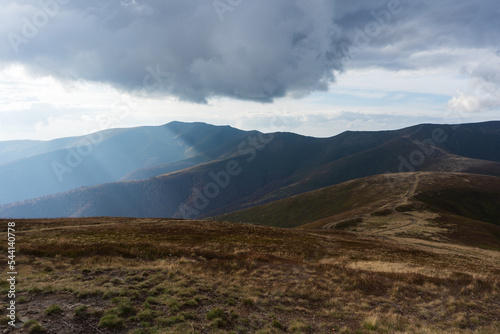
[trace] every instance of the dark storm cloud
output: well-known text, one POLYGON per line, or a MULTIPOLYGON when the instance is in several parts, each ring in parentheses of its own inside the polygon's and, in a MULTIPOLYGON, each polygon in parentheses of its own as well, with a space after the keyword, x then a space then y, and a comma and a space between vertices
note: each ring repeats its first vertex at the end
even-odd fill
MULTIPOLYGON (((443 0, 439 1, 423 0, 401 1, 404 9, 401 13, 392 18, 390 24, 386 25, 381 33, 371 40, 369 46, 355 57, 352 66, 360 67, 377 66, 394 70, 408 69, 413 70, 436 67, 457 66, 471 59, 464 59, 460 52, 467 49, 489 49, 493 54, 499 50, 500 34, 500 8, 497 0, 443 0)), ((353 25, 360 27, 369 20, 368 8, 364 5, 367 1, 355 0, 349 2, 352 7, 357 9, 344 16, 344 20, 349 16, 353 25)), ((369 2, 375 7, 380 7, 384 1, 369 2)))
MULTIPOLYGON (((218 96, 267 102, 287 94, 301 96, 317 90, 326 90, 335 79, 335 74, 344 70, 346 66, 356 67, 379 66, 395 69, 416 67, 411 58, 415 53, 440 47, 461 48, 498 48, 499 15, 495 1, 439 1, 383 0, 363 1, 304 0, 138 0, 80 1, 74 0, 2 1, 0 32, 4 37, 0 52, 0 62, 4 65, 15 62, 23 64, 35 73, 52 75, 62 80, 84 80, 109 83, 120 89, 148 95, 173 95, 181 99, 204 103, 207 98, 218 96)), ((418 66, 430 66, 443 60, 439 55, 418 66)))

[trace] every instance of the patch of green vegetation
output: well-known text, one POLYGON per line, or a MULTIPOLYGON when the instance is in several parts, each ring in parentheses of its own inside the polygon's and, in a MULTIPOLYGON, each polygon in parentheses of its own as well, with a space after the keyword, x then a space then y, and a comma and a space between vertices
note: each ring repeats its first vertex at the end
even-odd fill
POLYGON ((230 313, 230 317, 231 319, 235 319, 239 318, 239 314, 234 310, 231 310, 230 313))
POLYGON ((274 319, 271 324, 273 328, 278 328, 276 329, 284 330, 284 327, 282 323, 276 319, 274 319))
POLYGON ((196 317, 195 316, 193 313, 189 312, 183 312, 179 315, 182 317, 186 320, 192 320, 196 317))
POLYGON ((54 304, 45 309, 44 312, 46 315, 50 316, 58 314, 62 314, 63 312, 62 308, 58 305, 54 304))
POLYGON ((304 321, 300 319, 295 319, 290 323, 289 328, 292 333, 298 334, 307 333, 311 331, 312 329, 312 327, 304 321))
POLYGON ((178 302, 177 301, 173 301, 168 304, 169 310, 171 314, 175 314, 179 312, 180 310, 180 306, 178 302))
POLYGON ((161 317, 156 319, 157 323, 161 326, 164 327, 168 327, 172 325, 177 323, 181 323, 185 321, 184 317, 181 315, 174 315, 176 316, 166 317, 161 317))
POLYGON ((82 317, 88 314, 88 306, 86 305, 82 305, 78 307, 74 310, 74 315, 77 317, 82 317))
POLYGON ((223 328, 227 326, 227 321, 221 318, 214 318, 210 324, 211 327, 214 328, 223 328))
POLYGON ((193 308, 198 306, 199 305, 198 302, 197 303, 194 299, 190 299, 192 300, 189 300, 183 303, 180 307, 184 309, 185 308, 193 308))
POLYGON ((191 297, 195 295, 196 295, 197 292, 196 289, 192 288, 188 288, 186 289, 182 289, 176 294, 180 297, 191 297))
POLYGON ((253 300, 248 298, 246 298, 242 299, 242 301, 243 305, 251 307, 255 305, 253 304, 255 304, 253 300))
POLYGON ((5 316, 1 316, 3 317, 0 317, 0 325, 7 325, 9 321, 11 321, 9 317, 5 316))
POLYGON ((103 293, 103 298, 106 299, 110 299, 119 295, 120 294, 119 291, 113 290, 108 290, 103 293))
POLYGON ((117 305, 116 309, 115 307, 112 311, 116 312, 117 315, 123 317, 127 317, 133 315, 136 311, 132 303, 129 298, 125 297, 114 297, 111 302, 117 305))
POLYGON ((137 313, 137 318, 142 321, 153 321, 159 314, 159 312, 153 310, 147 309, 143 309, 137 313))
POLYGON ((34 320, 30 320, 25 323, 24 323, 23 327, 26 329, 27 333, 32 334, 42 334, 47 332, 47 330, 36 321, 34 320))
POLYGON ((366 330, 373 331, 378 330, 377 319, 371 318, 364 320, 363 326, 366 330))
POLYGON ((124 327, 125 323, 125 321, 121 318, 115 314, 110 313, 106 315, 101 318, 98 326, 103 328, 114 329, 120 328, 124 327))
POLYGON ((157 298, 150 296, 148 298, 147 296, 145 303, 147 303, 153 305, 157 305, 161 304, 161 301, 157 298))
POLYGON ((236 300, 233 298, 226 298, 224 302, 226 304, 230 306, 232 306, 236 305, 236 300))
POLYGON ((206 318, 209 320, 212 320, 216 318, 223 318, 225 317, 225 313, 222 309, 218 308, 215 308, 211 310, 206 314, 206 318))

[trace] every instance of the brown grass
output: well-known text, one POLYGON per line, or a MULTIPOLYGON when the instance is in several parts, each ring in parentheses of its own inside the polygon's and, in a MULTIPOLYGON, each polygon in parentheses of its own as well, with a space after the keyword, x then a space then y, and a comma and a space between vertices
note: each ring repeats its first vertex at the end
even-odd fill
MULTIPOLYGON (((219 222, 148 219, 93 218, 80 220, 17 221, 17 234, 19 294, 26 302, 18 305, 19 315, 24 319, 35 320, 50 332, 61 333, 189 333, 498 333, 500 308, 499 260, 488 255, 498 252, 475 249, 459 255, 431 244, 409 244, 403 239, 372 238, 341 231, 289 230, 219 222), (52 305, 60 305, 62 312, 49 317, 43 311, 52 305), (117 327, 105 327, 103 317, 117 327)), ((1 253, 6 254, 6 245, 0 245, 1 253)), ((458 249, 469 250, 461 244, 458 249)), ((6 284, 0 285, 5 293, 6 284)))

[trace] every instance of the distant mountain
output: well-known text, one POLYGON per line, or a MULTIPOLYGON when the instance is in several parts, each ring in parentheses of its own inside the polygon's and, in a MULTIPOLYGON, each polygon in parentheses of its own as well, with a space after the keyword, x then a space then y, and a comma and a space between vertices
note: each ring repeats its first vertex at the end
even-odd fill
MULTIPOLYGON (((250 133, 225 126, 214 126, 202 123, 187 123, 173 122, 163 126, 108 130, 80 137, 59 139, 47 142, 31 141, 0 142, 0 190, 0 204, 4 204, 66 191, 82 187, 118 181, 136 170, 167 163, 175 163, 190 158, 197 163, 210 161, 229 151, 227 145, 233 141, 239 141, 250 133)), ((178 168, 183 169, 188 165, 180 163, 178 168)), ((174 172, 175 167, 168 170, 174 172)))
MULTIPOLYGON (((179 154, 170 162, 160 162, 154 151, 147 155, 149 164, 142 159, 142 168, 137 162, 126 171, 120 167, 120 178, 127 181, 103 184, 0 207, 0 217, 54 217, 115 216, 196 218, 214 216, 270 202, 359 178, 387 173, 426 171, 467 173, 500 176, 500 121, 479 124, 447 125, 426 124, 393 131, 367 132, 346 132, 330 138, 312 138, 289 133, 262 134, 257 132, 245 132, 230 128, 172 123, 169 128, 184 145, 170 147, 179 154)), ((129 150, 130 142, 116 140, 121 146, 121 151, 133 152, 136 158, 138 149, 129 150)))

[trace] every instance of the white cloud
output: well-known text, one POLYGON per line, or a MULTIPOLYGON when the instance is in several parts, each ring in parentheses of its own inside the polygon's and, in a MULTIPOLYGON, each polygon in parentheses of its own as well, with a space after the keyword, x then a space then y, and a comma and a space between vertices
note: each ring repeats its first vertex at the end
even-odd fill
POLYGON ((481 62, 473 68, 465 68, 464 71, 470 77, 466 88, 459 89, 448 104, 448 109, 468 113, 475 113, 493 110, 500 110, 500 57, 495 55, 481 62))
POLYGON ((357 69, 346 72, 346 74, 339 77, 337 84, 333 85, 331 89, 332 93, 347 89, 354 91, 364 91, 387 95, 390 92, 403 92, 417 94, 451 95, 466 81, 457 77, 456 70, 448 69, 405 70, 395 71, 379 68, 371 68, 367 69, 357 69))

